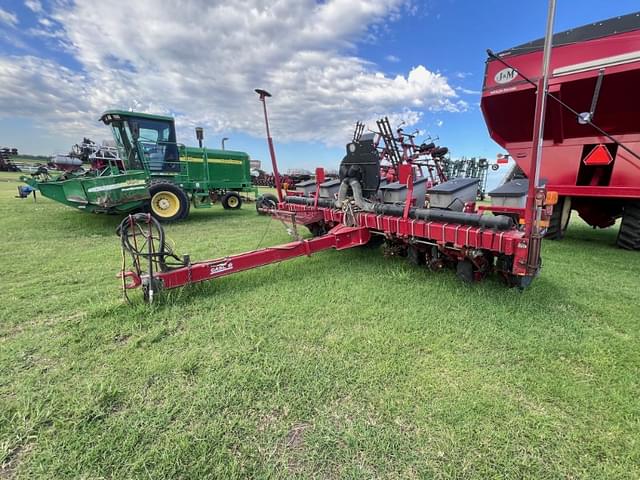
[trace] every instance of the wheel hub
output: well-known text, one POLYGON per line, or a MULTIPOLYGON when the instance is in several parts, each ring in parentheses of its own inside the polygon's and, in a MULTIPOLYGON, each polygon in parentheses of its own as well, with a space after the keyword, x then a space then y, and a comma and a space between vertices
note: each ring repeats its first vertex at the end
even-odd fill
POLYGON ((161 191, 154 195, 151 202, 151 208, 155 214, 163 218, 171 218, 178 214, 180 207, 180 202, 178 198, 174 193, 167 191, 161 191))

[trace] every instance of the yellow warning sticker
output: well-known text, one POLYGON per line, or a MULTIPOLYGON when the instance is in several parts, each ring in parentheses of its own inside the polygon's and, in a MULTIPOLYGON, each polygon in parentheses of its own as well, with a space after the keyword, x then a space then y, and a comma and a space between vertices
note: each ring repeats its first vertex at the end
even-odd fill
MULTIPOLYGON (((220 164, 237 165, 241 165, 243 164, 242 160, 227 159, 213 158, 208 158, 207 161, 209 163, 220 164)), ((196 163, 204 163, 203 157, 187 157, 185 161, 196 163)))

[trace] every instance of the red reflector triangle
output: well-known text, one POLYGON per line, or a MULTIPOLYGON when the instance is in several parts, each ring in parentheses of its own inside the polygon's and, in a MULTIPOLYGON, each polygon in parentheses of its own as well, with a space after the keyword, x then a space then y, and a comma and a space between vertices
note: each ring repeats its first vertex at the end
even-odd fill
POLYGON ((608 149, 602 144, 598 144, 583 160, 586 165, 607 165, 613 161, 613 159, 608 149))

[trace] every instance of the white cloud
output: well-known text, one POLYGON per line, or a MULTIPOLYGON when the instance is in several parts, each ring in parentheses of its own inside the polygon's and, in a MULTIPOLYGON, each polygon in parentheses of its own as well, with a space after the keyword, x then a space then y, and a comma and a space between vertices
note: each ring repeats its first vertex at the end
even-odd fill
POLYGON ((62 133, 77 136, 96 126, 95 121, 87 123, 96 107, 85 85, 86 78, 54 63, 31 56, 0 58, 0 104, 5 115, 30 118, 38 126, 62 133), (69 108, 69 103, 73 103, 73 109, 69 108))
POLYGON ((263 134, 260 108, 252 89, 260 87, 271 91, 270 110, 274 135, 280 140, 319 141, 334 145, 343 144, 350 135, 355 121, 383 115, 405 120, 410 125, 417 123, 425 111, 460 111, 468 109, 444 76, 418 64, 404 75, 388 76, 357 55, 356 41, 372 33, 372 27, 398 16, 405 6, 403 0, 330 0, 320 3, 310 0, 245 0, 215 3, 204 0, 176 4, 167 0, 115 0, 108 2, 77 0, 73 2, 60 2, 50 17, 61 28, 50 35, 82 65, 83 73, 75 73, 50 61, 29 57, 0 58, 0 104, 12 105, 11 115, 35 116, 56 131, 63 122, 66 128, 92 128, 101 110, 113 107, 128 108, 176 115, 177 124, 185 130, 196 124, 204 125, 212 134, 237 130, 258 136, 263 134))
POLYGON ((456 78, 463 79, 464 79, 472 75, 472 73, 470 72, 456 72, 455 74, 456 78))
POLYGON ((387 55, 385 58, 385 60, 390 61, 388 62, 396 63, 400 61, 400 58, 394 55, 387 55))
POLYGON ((482 93, 481 91, 477 90, 470 89, 462 87, 455 87, 455 90, 461 92, 465 94, 472 95, 478 95, 482 93))
POLYGON ((40 1, 38 0, 25 0, 25 6, 29 9, 35 13, 39 13, 43 11, 42 5, 40 1))
POLYGON ((436 126, 438 127, 442 127, 444 125, 444 121, 440 119, 436 120, 436 126))
POLYGON ((4 9, 0 8, 0 23, 4 23, 12 27, 17 25, 18 24, 18 20, 17 15, 4 9))

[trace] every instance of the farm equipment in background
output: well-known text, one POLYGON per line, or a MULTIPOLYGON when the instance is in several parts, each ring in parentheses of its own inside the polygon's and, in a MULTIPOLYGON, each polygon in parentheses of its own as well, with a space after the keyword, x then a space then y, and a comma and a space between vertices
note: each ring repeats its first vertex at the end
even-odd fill
MULTIPOLYGON (((500 167, 499 163, 490 164, 486 158, 464 158, 456 160, 450 159, 448 147, 435 145, 434 140, 438 139, 429 137, 419 145, 415 141, 418 131, 408 135, 400 126, 393 132, 388 117, 383 117, 376 122, 377 130, 368 132, 376 133, 375 144, 380 154, 383 179, 390 183, 398 180, 399 166, 405 164, 417 166, 420 176, 428 177, 428 187, 433 187, 448 180, 455 178, 477 179, 477 197, 480 201, 485 199, 488 173, 489 168, 495 171, 500 167)), ((365 125, 361 122, 357 122, 354 130, 353 141, 359 140, 364 133, 365 125)))
POLYGON ((242 203, 241 192, 258 192, 251 184, 249 156, 243 152, 209 149, 202 147, 203 133, 202 128, 195 128, 200 147, 189 147, 176 142, 175 124, 172 117, 116 110, 109 110, 99 119, 112 130, 115 147, 97 146, 89 141, 78 146, 76 155, 70 155, 66 171, 54 177, 45 171, 38 171, 30 177, 20 177, 24 182, 40 191, 42 195, 69 206, 89 212, 108 213, 126 213, 138 210, 148 210, 161 221, 176 221, 187 217, 191 208, 207 208, 220 199, 224 209, 239 209, 242 203), (79 168, 82 160, 85 156, 91 164, 89 172, 79 168))
POLYGON ((122 163, 119 152, 114 143, 111 144, 105 140, 101 146, 86 137, 81 142, 72 146, 71 151, 67 154, 62 154, 54 155, 48 164, 48 168, 59 170, 66 172, 77 172, 81 174, 86 172, 85 167, 98 171, 102 170, 111 163, 115 164, 122 163))
MULTIPOLYGON (((558 192, 559 200, 547 230, 547 238, 560 239, 564 236, 572 210, 576 210, 582 219, 595 228, 606 228, 614 225, 618 218, 622 218, 617 239, 618 247, 634 250, 640 250, 640 124, 637 118, 640 106, 640 13, 633 13, 555 34, 548 93, 549 103, 542 143, 543 157, 540 174, 548 189, 558 192)), ((541 39, 495 54, 488 50, 481 107, 491 137, 509 152, 526 178, 534 178, 530 166, 536 148, 531 142, 537 88, 543 44, 541 39)), ((522 192, 524 181, 516 178, 511 186, 522 192)), ((510 197, 511 204, 522 202, 522 198, 510 197)), ((508 197, 497 196, 498 204, 508 197)))
MULTIPOLYGON (((398 182, 401 165, 409 165, 416 166, 418 175, 425 178, 430 186, 434 186, 447 180, 445 170, 446 156, 448 152, 448 147, 437 146, 432 142, 428 143, 424 142, 419 145, 415 143, 416 132, 412 134, 406 134, 401 126, 397 128, 394 134, 387 116, 376 121, 377 130, 370 132, 375 134, 374 139, 374 145, 379 153, 382 172, 384 179, 389 183, 398 182)), ((358 121, 354 134, 354 141, 359 141, 363 136, 362 124, 358 121)))
POLYGON ((19 172, 20 168, 16 165, 15 165, 11 159, 12 156, 18 155, 18 149, 4 147, 0 149, 0 171, 11 172, 19 172))
POLYGON ((448 160, 446 163, 445 173, 448 178, 469 178, 478 179, 477 197, 481 201, 485 200, 489 166, 495 171, 499 168, 499 163, 490 164, 486 158, 481 158, 477 159, 473 157, 469 159, 464 157, 457 160, 448 160))

